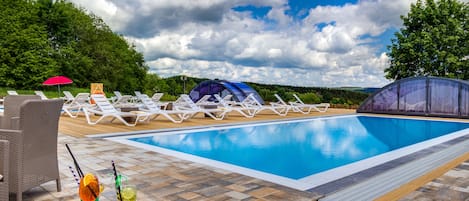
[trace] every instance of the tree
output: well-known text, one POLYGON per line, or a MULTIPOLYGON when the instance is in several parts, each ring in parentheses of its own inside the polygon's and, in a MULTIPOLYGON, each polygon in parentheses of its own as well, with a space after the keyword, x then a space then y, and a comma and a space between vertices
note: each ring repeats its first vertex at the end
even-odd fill
POLYGON ((416 3, 411 5, 411 9, 407 16, 401 16, 404 26, 400 31, 395 33, 395 38, 392 39, 392 45, 388 47, 390 60, 390 67, 385 69, 386 78, 398 80, 402 78, 416 76, 434 76, 454 78, 467 80, 469 77, 469 7, 468 3, 462 3, 455 0, 440 0, 436 2, 433 0, 426 0, 424 4, 421 0, 418 0, 416 3))
POLYGON ((47 38, 46 29, 42 26, 38 25, 39 19, 36 14, 37 10, 33 5, 25 1, 9 0, 0 1, 0 36, 0 86, 15 88, 39 87, 44 80, 51 75, 58 72, 58 65, 50 56, 53 51, 50 47, 47 38))

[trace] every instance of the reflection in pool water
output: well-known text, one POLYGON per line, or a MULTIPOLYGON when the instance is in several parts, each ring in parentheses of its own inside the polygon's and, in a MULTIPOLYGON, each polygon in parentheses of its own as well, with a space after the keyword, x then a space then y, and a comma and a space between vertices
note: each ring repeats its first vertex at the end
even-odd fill
POLYGON ((297 179, 387 152, 469 127, 469 124, 462 123, 404 119, 360 116, 350 116, 341 118, 313 119, 309 121, 241 127, 237 128, 213 130, 199 132, 162 135, 128 139, 135 141, 182 152, 195 155, 273 174, 293 179, 297 179))

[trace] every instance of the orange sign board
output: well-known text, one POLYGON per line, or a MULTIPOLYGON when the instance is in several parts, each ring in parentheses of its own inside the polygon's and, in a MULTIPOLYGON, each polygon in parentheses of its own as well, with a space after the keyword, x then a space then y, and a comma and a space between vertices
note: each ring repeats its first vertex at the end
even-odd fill
MULTIPOLYGON (((104 94, 103 85, 103 83, 91 83, 90 93, 93 94, 104 94)), ((91 104, 94 104, 94 102, 91 98, 91 104)))

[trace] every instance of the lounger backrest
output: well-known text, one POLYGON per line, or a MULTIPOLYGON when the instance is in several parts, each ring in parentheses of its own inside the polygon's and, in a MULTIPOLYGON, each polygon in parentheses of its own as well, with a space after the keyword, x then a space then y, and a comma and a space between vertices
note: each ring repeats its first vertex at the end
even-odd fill
POLYGON ((95 102, 95 103, 98 107, 101 112, 106 113, 118 113, 117 109, 110 103, 104 95, 100 94, 94 94, 90 96, 95 102))
POLYGON ((65 96, 66 100, 69 100, 70 101, 74 99, 75 98, 70 91, 63 91, 63 93, 65 96))
POLYGON ((196 104, 203 104, 207 102, 211 97, 213 95, 205 95, 197 101, 196 104))
POLYGON ((142 94, 142 95, 138 97, 146 108, 151 111, 157 111, 161 110, 159 106, 155 104, 155 102, 151 101, 153 100, 149 98, 146 94, 142 94))
POLYGON ((216 94, 213 95, 219 103, 219 105, 220 103, 223 107, 228 108, 230 107, 226 101, 222 98, 221 99, 220 95, 216 94))
POLYGON ((9 95, 19 95, 16 91, 12 90, 8 90, 7 93, 9 95))
POLYGON ((284 101, 278 94, 274 94, 274 95, 282 105, 287 105, 285 101, 284 103, 284 101))
POLYGON ((78 93, 76 97, 73 99, 72 103, 78 104, 82 105, 80 104, 86 104, 89 100, 89 95, 91 94, 87 93, 78 93))
POLYGON ((34 91, 35 94, 41 97, 42 100, 47 100, 48 99, 42 91, 34 91))
POLYGON ((187 107, 191 109, 196 110, 200 109, 200 107, 195 104, 190 97, 186 94, 182 94, 178 100, 180 100, 179 103, 176 104, 183 107, 187 107))
POLYGON ((252 93, 248 95, 241 103, 242 104, 246 106, 262 106, 257 100, 252 93))
POLYGON ((119 98, 118 99, 115 103, 127 103, 131 102, 132 98, 132 96, 130 95, 124 95, 119 98))
POLYGON ((153 95, 151 99, 156 102, 160 101, 160 100, 164 94, 162 93, 157 93, 153 94, 153 95))
POLYGON ((114 91, 114 93, 117 99, 120 99, 122 96, 123 95, 119 92, 121 91, 114 91))
MULTIPOLYGON (((229 94, 223 97, 224 102, 225 101, 231 101, 231 97, 232 99, 233 95, 229 94)), ((217 95, 218 95, 218 94, 217 93, 217 95)))
POLYGON ((293 94, 293 95, 297 101, 299 103, 304 104, 304 102, 295 94, 293 94))
POLYGON ((134 91, 134 94, 136 95, 137 99, 138 97, 144 95, 139 91, 134 91))

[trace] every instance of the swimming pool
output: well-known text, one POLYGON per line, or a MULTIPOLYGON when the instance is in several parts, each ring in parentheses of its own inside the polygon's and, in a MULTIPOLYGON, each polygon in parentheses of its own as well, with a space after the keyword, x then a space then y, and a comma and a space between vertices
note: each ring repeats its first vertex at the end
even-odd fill
POLYGON ((113 140, 193 161, 241 173, 298 189, 304 190, 342 177, 402 156, 468 133, 469 124, 457 122, 421 120, 402 118, 391 118, 356 115, 307 119, 291 121, 265 123, 181 131, 113 138, 113 140))

